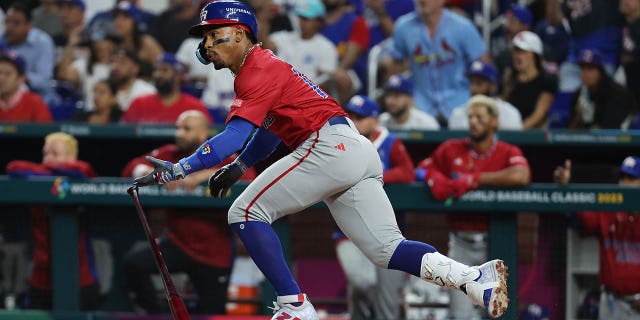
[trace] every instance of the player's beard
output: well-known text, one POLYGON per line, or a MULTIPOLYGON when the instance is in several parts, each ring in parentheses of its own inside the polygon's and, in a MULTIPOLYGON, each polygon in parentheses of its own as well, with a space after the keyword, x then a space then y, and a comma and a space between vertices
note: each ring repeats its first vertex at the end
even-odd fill
POLYGON ((175 77, 165 80, 155 79, 154 84, 159 94, 162 95, 169 94, 173 92, 175 77))
POLYGON ((223 62, 213 62, 214 67, 216 70, 220 70, 227 67, 223 62))
POLYGON ((191 154, 197 150, 200 145, 197 141, 195 141, 184 139, 176 139, 176 145, 178 149, 181 154, 187 155, 191 154))
POLYGON ((470 133, 469 136, 470 139, 475 143, 477 143, 483 141, 488 138, 490 132, 488 131, 490 130, 485 129, 484 131, 477 133, 479 134, 474 134, 470 133))
POLYGON ((409 112, 410 108, 408 105, 404 105, 399 109, 393 112, 390 112, 391 116, 394 118, 398 118, 404 115, 408 112, 409 112))

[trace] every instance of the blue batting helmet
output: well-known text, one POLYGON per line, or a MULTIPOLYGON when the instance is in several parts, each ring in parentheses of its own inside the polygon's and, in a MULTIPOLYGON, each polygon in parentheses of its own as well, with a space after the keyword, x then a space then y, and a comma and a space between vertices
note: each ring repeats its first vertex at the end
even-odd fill
POLYGON ((189 30, 189 35, 201 37, 205 26, 214 25, 220 25, 241 24, 247 27, 254 38, 257 38, 258 32, 257 20, 254 12, 249 6, 242 2, 234 0, 216 0, 205 5, 200 12, 200 23, 191 27, 189 30))

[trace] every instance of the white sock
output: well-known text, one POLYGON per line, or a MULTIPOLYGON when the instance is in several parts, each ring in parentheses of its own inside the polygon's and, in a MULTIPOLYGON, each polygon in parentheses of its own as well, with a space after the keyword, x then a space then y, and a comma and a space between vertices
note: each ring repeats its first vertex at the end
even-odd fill
POLYGON ((478 278, 480 273, 477 269, 467 266, 437 252, 423 254, 420 275, 423 280, 442 286, 446 286, 460 290, 460 286, 465 283, 472 281, 478 278))

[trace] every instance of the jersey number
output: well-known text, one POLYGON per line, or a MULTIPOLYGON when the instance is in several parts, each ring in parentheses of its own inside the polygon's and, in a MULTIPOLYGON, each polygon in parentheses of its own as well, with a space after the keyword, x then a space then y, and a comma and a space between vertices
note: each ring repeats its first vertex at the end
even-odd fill
POLYGON ((309 87, 321 97, 325 100, 328 96, 323 90, 319 88, 319 86, 310 80, 303 74, 293 67, 291 68, 292 72, 297 76, 303 80, 309 87))

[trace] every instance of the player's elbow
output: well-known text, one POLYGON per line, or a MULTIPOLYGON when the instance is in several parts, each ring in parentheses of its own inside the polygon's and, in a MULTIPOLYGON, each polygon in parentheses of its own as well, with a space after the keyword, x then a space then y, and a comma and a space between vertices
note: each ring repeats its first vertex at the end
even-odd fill
POLYGON ((529 170, 525 169, 521 170, 515 170, 512 174, 512 181, 514 186, 526 186, 530 184, 531 182, 531 175, 529 170))

